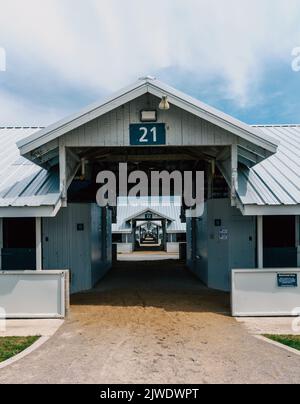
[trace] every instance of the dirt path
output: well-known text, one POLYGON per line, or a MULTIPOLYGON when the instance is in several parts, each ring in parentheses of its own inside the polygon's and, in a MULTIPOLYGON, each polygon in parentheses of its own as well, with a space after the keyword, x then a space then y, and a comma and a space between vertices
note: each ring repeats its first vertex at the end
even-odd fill
POLYGON ((0 371, 0 383, 18 382, 23 383, 300 383, 300 357, 296 356, 258 340, 247 333, 244 327, 226 314, 229 310, 229 295, 207 290, 190 274, 182 267, 175 262, 149 263, 130 263, 124 262, 111 272, 95 291, 75 296, 72 302, 72 313, 70 318, 54 337, 40 349, 30 356, 10 367, 0 371))

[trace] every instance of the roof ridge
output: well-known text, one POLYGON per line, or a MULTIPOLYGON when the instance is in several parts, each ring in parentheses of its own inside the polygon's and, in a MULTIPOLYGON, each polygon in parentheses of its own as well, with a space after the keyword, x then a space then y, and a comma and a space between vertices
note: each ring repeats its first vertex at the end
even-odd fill
POLYGON ((267 124, 263 125, 251 125, 251 127, 264 128, 268 128, 268 127, 272 128, 272 127, 276 128, 277 127, 281 128, 286 127, 300 127, 300 124, 267 124))
POLYGON ((46 127, 44 126, 0 126, 0 130, 7 129, 5 130, 14 129, 42 129, 46 127))

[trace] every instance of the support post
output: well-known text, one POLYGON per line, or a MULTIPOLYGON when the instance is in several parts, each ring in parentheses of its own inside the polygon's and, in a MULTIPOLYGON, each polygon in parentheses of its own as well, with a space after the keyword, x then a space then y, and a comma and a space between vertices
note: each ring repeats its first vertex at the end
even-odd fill
POLYGON ((2 257, 3 241, 3 220, 4 219, 0 218, 0 270, 2 270, 2 257))
POLYGON ((295 221, 295 236, 297 252, 297 267, 300 268, 300 216, 296 216, 295 221))
POLYGON ((66 208, 67 200, 67 168, 66 163, 67 165, 66 158, 66 149, 65 145, 64 140, 63 138, 60 138, 59 143, 59 160, 60 180, 60 189, 62 200, 62 206, 66 208))
POLYGON ((236 206, 236 199, 237 195, 236 194, 238 190, 238 148, 237 143, 232 144, 231 153, 231 200, 232 206, 236 206))
POLYGON ((36 270, 38 271, 42 271, 42 219, 39 217, 37 217, 36 220, 36 270))
POLYGON ((257 219, 257 255, 258 267, 259 269, 263 269, 264 265, 263 243, 263 216, 258 216, 257 219))

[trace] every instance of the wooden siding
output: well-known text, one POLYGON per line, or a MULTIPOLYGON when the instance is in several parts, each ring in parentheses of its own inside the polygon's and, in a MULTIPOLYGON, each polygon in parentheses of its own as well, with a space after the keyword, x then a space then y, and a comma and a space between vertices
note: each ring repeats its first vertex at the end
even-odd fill
MULTIPOLYGON (((140 122, 140 110, 149 108, 158 109, 159 99, 151 95, 144 95, 110 112, 99 118, 92 121, 65 135, 65 141, 66 147, 106 147, 129 146, 129 124, 140 122)), ((193 145, 202 146, 220 146, 231 145, 236 136, 224 130, 175 106, 171 106, 170 111, 158 111, 158 122, 167 124, 167 145, 176 146, 189 146, 193 145)))

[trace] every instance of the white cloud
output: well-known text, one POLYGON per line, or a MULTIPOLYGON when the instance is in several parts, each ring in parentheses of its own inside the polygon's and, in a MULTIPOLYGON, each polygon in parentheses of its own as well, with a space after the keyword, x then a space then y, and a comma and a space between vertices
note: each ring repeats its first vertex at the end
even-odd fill
POLYGON ((25 0, 1 0, 0 11, 0 46, 5 46, 8 54, 26 54, 28 65, 34 63, 51 70, 69 84, 112 91, 143 75, 169 67, 176 67, 187 71, 204 82, 215 77, 223 81, 224 96, 235 100, 242 106, 250 102, 253 90, 258 85, 265 65, 270 60, 279 59, 289 64, 291 49, 300 44, 300 0, 167 0, 163 2, 159 0, 25 0))
POLYGON ((48 108, 32 103, 28 100, 0 90, 0 125, 11 126, 46 126, 61 119, 64 115, 64 111, 53 108, 48 108))

